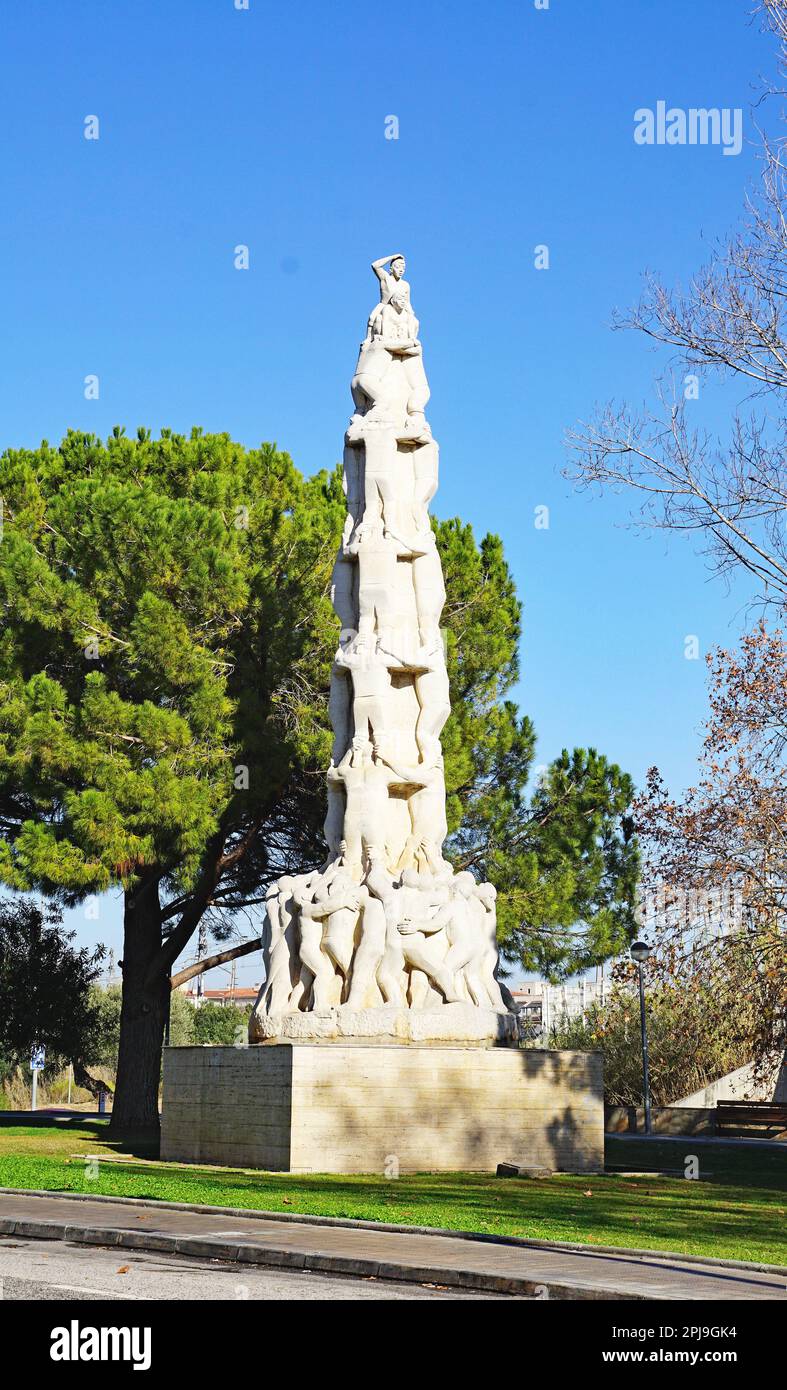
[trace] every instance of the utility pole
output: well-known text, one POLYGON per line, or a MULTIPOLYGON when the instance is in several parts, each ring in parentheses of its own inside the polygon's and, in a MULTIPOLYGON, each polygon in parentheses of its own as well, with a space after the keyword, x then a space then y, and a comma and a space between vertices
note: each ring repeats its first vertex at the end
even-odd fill
POLYGON ((652 1123, 649 1072, 649 1059, 643 971, 643 965, 647 960, 652 952, 652 948, 646 941, 635 941, 630 948, 631 956, 637 964, 638 972, 642 1052, 643 1066, 643 1092, 645 1123, 645 1133, 649 1136, 652 1132, 652 1123))

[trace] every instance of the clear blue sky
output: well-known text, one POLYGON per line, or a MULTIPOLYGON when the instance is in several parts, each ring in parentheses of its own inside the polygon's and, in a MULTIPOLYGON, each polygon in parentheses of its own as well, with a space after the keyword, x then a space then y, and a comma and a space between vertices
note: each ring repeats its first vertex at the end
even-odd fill
MULTIPOLYGON (((501 534, 525 608, 520 704, 536 721, 542 763, 567 746, 593 744, 639 778, 656 762, 676 789, 692 780, 705 704, 703 662, 684 659, 684 637, 696 633, 702 650, 734 639, 743 619, 739 599, 711 580, 689 542, 647 538, 620 528, 625 506, 574 495, 560 475, 563 430, 608 398, 644 400, 659 362, 641 342, 608 330, 612 310, 634 302, 645 267, 684 280, 737 218, 757 166, 750 147, 730 158, 717 147, 642 147, 633 142, 634 110, 654 105, 743 107, 748 138, 755 79, 772 65, 769 44, 749 20, 750 0, 658 0, 553 0, 545 12, 528 0, 402 2, 379 9, 351 0, 331 9, 319 0, 283 5, 251 0, 246 12, 223 0, 5 0, 0 51, 3 336, 0 351, 0 445, 33 445, 75 426, 105 435, 115 425, 225 430, 248 445, 274 439, 308 474, 339 459, 357 346, 376 295, 370 260, 404 249, 432 392, 429 416, 441 449, 441 484, 434 510, 501 534), (240 242, 250 247, 250 270, 235 270, 232 251, 240 242), (549 245, 550 270, 534 270, 534 246, 549 245), (84 377, 100 376, 100 400, 84 400, 84 377), (100 117, 100 140, 82 135, 88 114, 100 117), (534 508, 550 507, 550 530, 535 529, 534 508), (399 140, 384 138, 389 115, 399 118, 399 140)), ((116 932, 75 915, 81 937, 111 940, 116 932)), ((724 433, 724 415, 701 400, 697 418, 724 433)))

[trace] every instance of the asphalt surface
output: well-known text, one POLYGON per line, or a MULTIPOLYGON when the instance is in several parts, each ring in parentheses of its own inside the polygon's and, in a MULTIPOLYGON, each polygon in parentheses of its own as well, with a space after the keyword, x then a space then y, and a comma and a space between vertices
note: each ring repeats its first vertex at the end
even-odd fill
POLYGON ((495 1299, 495 1295, 368 1279, 357 1279, 303 1271, 281 1272, 264 1268, 250 1268, 206 1260, 140 1251, 121 1251, 97 1247, 73 1246, 65 1242, 0 1237, 0 1298, 4 1301, 111 1301, 115 1300, 258 1301, 481 1299, 495 1299))

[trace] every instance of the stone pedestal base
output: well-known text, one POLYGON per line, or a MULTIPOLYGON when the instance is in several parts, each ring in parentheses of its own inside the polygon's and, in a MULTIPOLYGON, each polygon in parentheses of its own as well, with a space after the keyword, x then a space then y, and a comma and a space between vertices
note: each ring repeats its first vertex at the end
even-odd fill
POLYGON ((347 1004, 320 1012, 314 1010, 274 1015, 254 1014, 250 1033, 256 1043, 277 1040, 312 1040, 319 1041, 361 1039, 372 1042, 433 1043, 516 1043, 519 1038, 519 1025, 515 1015, 477 1007, 470 1003, 449 1003, 433 1009, 400 1008, 394 1005, 352 1010, 347 1004))
POLYGON ((214 1046, 165 1049, 161 1156, 165 1160, 253 1167, 272 1171, 394 1174, 409 1171, 494 1171, 500 1161, 577 1173, 603 1169, 603 1066, 601 1054, 438 1044, 282 1042, 250 1047, 214 1046))

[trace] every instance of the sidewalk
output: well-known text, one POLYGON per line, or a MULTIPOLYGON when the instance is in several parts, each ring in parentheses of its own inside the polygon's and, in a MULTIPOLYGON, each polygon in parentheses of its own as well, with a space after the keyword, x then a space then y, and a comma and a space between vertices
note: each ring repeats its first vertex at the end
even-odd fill
POLYGON ((0 1191, 0 1237, 38 1237, 91 1245, 152 1250, 233 1262, 457 1287, 519 1296, 556 1299, 713 1300, 787 1300, 787 1273, 713 1263, 698 1263, 681 1256, 585 1251, 544 1244, 526 1245, 488 1238, 373 1229, 366 1225, 243 1213, 208 1208, 194 1211, 163 1203, 0 1191))

